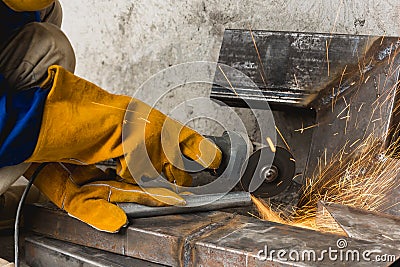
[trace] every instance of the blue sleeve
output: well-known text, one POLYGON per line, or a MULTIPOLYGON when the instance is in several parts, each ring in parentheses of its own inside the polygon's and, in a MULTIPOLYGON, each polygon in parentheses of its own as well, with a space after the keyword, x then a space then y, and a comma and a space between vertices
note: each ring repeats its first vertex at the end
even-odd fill
MULTIPOLYGON (((26 160, 33 153, 39 135, 44 105, 48 92, 38 87, 33 88, 25 91, 13 92, 9 87, 4 77, 0 73, 0 168, 6 166, 18 164, 26 160)), ((8 41, 20 28, 29 23, 36 22, 40 22, 40 12, 16 12, 9 8, 4 2, 0 0, 0 47, 3 47, 8 41)))
POLYGON ((41 22, 40 13, 39 11, 31 12, 18 12, 14 11, 7 6, 4 2, 0 0, 0 46, 3 46, 20 28, 29 23, 36 22, 41 22))
POLYGON ((0 74, 0 168, 6 166, 15 165, 24 161, 30 157, 34 151, 39 136, 43 113, 45 103, 49 90, 45 90, 39 87, 36 87, 26 90, 15 92, 8 90, 4 79, 0 74))

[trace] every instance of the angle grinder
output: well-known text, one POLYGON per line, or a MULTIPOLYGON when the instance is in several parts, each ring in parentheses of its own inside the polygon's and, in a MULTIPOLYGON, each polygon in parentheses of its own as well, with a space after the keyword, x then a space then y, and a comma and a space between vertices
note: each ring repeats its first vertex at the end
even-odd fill
MULTIPOLYGON (((245 207, 253 204, 249 194, 259 197, 272 197, 282 192, 291 184, 295 171, 295 162, 290 152, 277 146, 274 152, 268 147, 264 147, 255 150, 256 145, 252 144, 247 136, 233 131, 228 131, 219 136, 205 136, 210 140, 216 144, 222 152, 222 160, 220 166, 217 170, 208 169, 204 170, 202 166, 194 161, 184 158, 185 170, 191 173, 196 173, 201 176, 206 170, 213 178, 207 185, 207 190, 202 190, 202 186, 196 187, 190 187, 191 194, 184 194, 180 195, 186 200, 186 206, 149 207, 133 203, 117 203, 130 218, 136 218, 195 212, 200 212, 239 207, 245 207)), ((159 181, 166 181, 164 178, 159 181)))
POLYGON ((229 131, 218 137, 214 136, 205 136, 215 143, 221 150, 223 155, 221 165, 216 171, 212 172, 215 176, 219 176, 226 172, 230 173, 240 171, 240 180, 236 186, 235 191, 239 190, 249 192, 258 197, 271 197, 279 194, 285 190, 292 182, 295 172, 295 160, 291 153, 287 150, 281 147, 270 148, 269 146, 262 147, 254 151, 254 146, 246 135, 231 131, 229 131), (238 158, 245 159, 240 162, 231 162, 238 158), (271 158, 273 160, 271 165, 271 158))

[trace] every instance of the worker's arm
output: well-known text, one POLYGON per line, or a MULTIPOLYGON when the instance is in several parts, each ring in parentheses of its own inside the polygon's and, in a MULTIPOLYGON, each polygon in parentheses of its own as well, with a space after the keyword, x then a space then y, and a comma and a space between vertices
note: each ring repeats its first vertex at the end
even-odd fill
MULTIPOLYGON (((186 202, 177 194, 165 188, 150 188, 144 189, 134 184, 142 179, 157 178, 162 173, 171 183, 169 187, 177 191, 180 185, 191 186, 191 176, 185 172, 182 155, 197 162, 206 168, 217 169, 222 159, 222 153, 215 144, 198 133, 141 101, 127 96, 112 94, 58 66, 51 66, 46 81, 40 86, 45 90, 49 90, 45 103, 40 131, 35 150, 27 161, 32 163, 55 162, 45 168, 35 180, 35 184, 51 201, 74 217, 102 231, 116 232, 127 223, 126 216, 120 208, 112 203, 131 202, 152 206, 171 205, 182 205, 186 202), (90 165, 114 157, 117 161, 116 173, 112 179, 90 165)), ((36 165, 34 164, 24 176, 31 177, 36 165)))
POLYGON ((191 185, 191 176, 184 171, 182 155, 197 162, 206 168, 217 169, 221 161, 222 153, 216 145, 192 129, 167 116, 156 109, 137 99, 122 95, 111 94, 98 86, 79 77, 59 66, 50 66, 48 78, 41 87, 50 90, 46 99, 39 136, 34 151, 26 162, 62 162, 76 164, 93 164, 111 158, 117 159, 117 174, 126 181, 134 183, 143 177, 156 178, 162 172, 170 182, 185 186, 191 185))
POLYGON ((24 11, 38 11, 43 9, 47 7, 52 4, 55 0, 2 0, 6 5, 15 11, 21 12, 24 11))

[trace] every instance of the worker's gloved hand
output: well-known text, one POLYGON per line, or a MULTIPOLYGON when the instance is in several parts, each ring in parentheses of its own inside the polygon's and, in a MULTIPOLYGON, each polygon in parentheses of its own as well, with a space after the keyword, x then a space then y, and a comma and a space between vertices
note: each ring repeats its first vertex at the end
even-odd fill
POLYGON ((154 178, 162 171, 168 180, 177 184, 186 186, 191 184, 191 177, 182 168, 182 154, 208 168, 215 169, 219 166, 222 156, 221 152, 216 145, 195 131, 168 117, 159 111, 140 101, 126 96, 111 94, 95 85, 83 79, 78 77, 59 66, 51 66, 49 70, 49 76, 41 87, 49 88, 50 92, 46 100, 40 134, 35 150, 27 162, 63 162, 77 164, 92 164, 112 158, 118 158, 117 173, 127 182, 134 183, 143 177, 154 178))
MULTIPOLYGON (((148 188, 144 190, 140 187, 115 180, 111 176, 92 165, 86 166, 58 163, 48 163, 39 173, 34 182, 34 183, 51 201, 70 215, 86 223, 99 230, 112 233, 118 232, 121 227, 125 226, 128 222, 127 217, 123 210, 113 203, 124 202, 134 202, 140 204, 151 206, 180 205, 185 205, 185 200, 181 197, 172 191, 162 188, 148 188)), ((40 164, 32 164, 24 175, 29 180, 40 164)))
POLYGON ((124 139, 124 151, 128 153, 118 162, 117 169, 117 174, 128 181, 132 181, 132 177, 138 178, 143 177, 155 178, 161 171, 167 179, 172 183, 182 186, 190 186, 192 181, 191 177, 184 169, 182 154, 187 158, 196 161, 204 167, 212 169, 218 168, 222 156, 220 151, 214 143, 205 138, 195 131, 168 117, 159 111, 138 100, 133 100, 128 107, 128 111, 125 118, 125 127, 123 135, 124 139))
POLYGON ((2 0, 6 5, 15 11, 38 11, 43 9, 47 7, 55 1, 53 0, 2 0))

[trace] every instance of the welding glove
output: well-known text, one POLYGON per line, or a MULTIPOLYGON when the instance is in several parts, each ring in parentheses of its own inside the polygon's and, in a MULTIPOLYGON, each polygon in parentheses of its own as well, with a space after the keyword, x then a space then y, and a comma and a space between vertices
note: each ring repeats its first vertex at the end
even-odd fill
POLYGON ((50 66, 47 79, 42 85, 42 88, 49 88, 50 91, 46 100, 41 128, 36 147, 33 153, 27 162, 61 162, 77 164, 93 164, 107 159, 118 158, 117 174, 131 184, 144 177, 155 178, 162 171, 168 180, 177 184, 186 186, 191 184, 191 177, 183 169, 182 154, 208 168, 214 169, 218 168, 222 157, 221 152, 216 145, 193 130, 170 118, 159 111, 138 100, 125 96, 111 94, 95 85, 83 79, 78 77, 59 66, 50 66), (123 124, 127 130, 122 138, 123 124))
POLYGON ((43 9, 47 7, 55 1, 56 0, 2 0, 6 5, 15 11, 19 12, 24 11, 38 11, 43 9))
MULTIPOLYGON (((64 210, 71 216, 80 220, 101 231, 113 233, 118 232, 121 227, 125 226, 128 222, 127 217, 123 210, 113 203, 124 202, 133 202, 149 206, 181 205, 185 205, 185 200, 175 193, 164 188, 148 188, 144 190, 138 186, 118 181, 108 173, 104 172, 92 165, 84 166, 61 163, 48 163, 39 173, 34 181, 37 188, 52 201, 55 205, 64 210)), ((40 164, 35 163, 28 169, 24 175, 28 179, 30 179, 40 164)))

